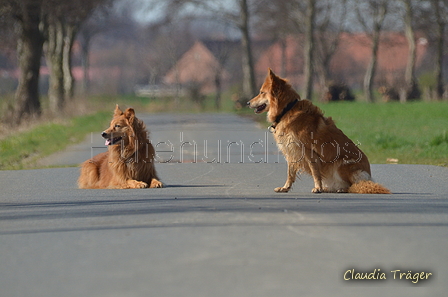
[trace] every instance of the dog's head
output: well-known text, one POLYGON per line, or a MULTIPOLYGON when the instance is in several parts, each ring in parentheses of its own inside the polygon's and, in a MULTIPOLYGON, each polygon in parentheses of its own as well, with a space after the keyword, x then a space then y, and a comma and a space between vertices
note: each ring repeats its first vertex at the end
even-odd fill
MULTIPOLYGON (((268 74, 262 86, 258 95, 252 99, 247 103, 249 107, 254 109, 255 113, 259 114, 259 113, 272 111, 273 109, 277 110, 279 105, 279 101, 282 101, 284 92, 292 88, 286 80, 279 77, 269 68, 268 74)), ((295 99, 300 99, 299 97, 295 99)))
POLYGON ((129 137, 133 137, 134 133, 133 128, 133 124, 135 120, 135 113, 134 109, 130 108, 126 109, 123 113, 117 105, 116 106, 113 119, 110 124, 109 128, 102 132, 101 136, 106 140, 104 145, 117 145, 122 143, 126 146, 129 142, 129 137))

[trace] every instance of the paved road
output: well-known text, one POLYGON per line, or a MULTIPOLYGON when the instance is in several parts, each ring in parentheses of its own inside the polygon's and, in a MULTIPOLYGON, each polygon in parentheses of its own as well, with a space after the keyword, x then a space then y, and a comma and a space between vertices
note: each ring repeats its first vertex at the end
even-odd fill
MULTIPOLYGON (((156 164, 159 174, 168 187, 160 189, 122 190, 81 190, 76 188, 78 168, 63 168, 0 172, 0 296, 311 296, 445 296, 448 289, 446 260, 448 256, 448 169, 439 167, 414 165, 374 165, 372 169, 374 177, 393 191, 392 195, 311 194, 312 180, 304 176, 290 193, 274 193, 273 188, 283 183, 286 175, 286 164, 276 163, 274 148, 265 155, 261 144, 261 150, 253 155, 263 159, 261 163, 250 162, 246 150, 241 164, 238 154, 231 155, 230 163, 223 162, 206 163, 200 157, 196 163, 175 163, 178 150, 171 162, 156 164), (351 277, 351 268, 358 272, 384 271, 386 280, 342 280, 351 277), (393 274, 394 270, 407 271, 432 273, 427 280, 419 280, 417 284, 393 274)), ((264 132, 243 119, 220 115, 215 120, 226 120, 215 133, 211 132, 210 141, 246 142, 263 140, 264 132), (230 130, 239 124, 252 139, 236 137, 230 130)), ((212 129, 214 121, 196 118, 197 124, 212 129)), ((190 137, 185 126, 179 125, 185 133, 183 142, 197 140, 190 137)), ((173 133, 166 124, 166 134, 173 133)), ((157 134, 153 128, 153 142, 157 134)), ((210 152, 219 152, 211 146, 210 152)))

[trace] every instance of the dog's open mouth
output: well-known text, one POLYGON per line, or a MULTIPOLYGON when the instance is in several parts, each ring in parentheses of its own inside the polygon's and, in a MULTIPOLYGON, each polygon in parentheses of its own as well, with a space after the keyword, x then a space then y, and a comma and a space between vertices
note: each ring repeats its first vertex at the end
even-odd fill
POLYGON ((121 135, 120 137, 116 137, 111 139, 106 139, 105 143, 106 147, 108 145, 113 145, 121 141, 122 139, 121 135))
POLYGON ((254 110, 256 114, 263 112, 267 105, 265 104, 263 104, 255 108, 255 110, 254 110))

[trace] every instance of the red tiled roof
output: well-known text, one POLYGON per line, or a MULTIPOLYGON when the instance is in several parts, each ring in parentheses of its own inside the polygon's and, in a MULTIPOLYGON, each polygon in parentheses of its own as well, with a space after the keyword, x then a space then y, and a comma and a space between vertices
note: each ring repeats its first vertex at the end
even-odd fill
MULTIPOLYGON (((168 84, 174 84, 181 83, 179 84, 197 83, 203 86, 203 91, 207 92, 214 88, 214 84, 217 71, 222 67, 218 61, 206 46, 199 41, 197 41, 179 60, 167 73, 164 78, 164 82, 168 84)), ((229 75, 226 70, 222 70, 222 76, 225 80, 229 75)))

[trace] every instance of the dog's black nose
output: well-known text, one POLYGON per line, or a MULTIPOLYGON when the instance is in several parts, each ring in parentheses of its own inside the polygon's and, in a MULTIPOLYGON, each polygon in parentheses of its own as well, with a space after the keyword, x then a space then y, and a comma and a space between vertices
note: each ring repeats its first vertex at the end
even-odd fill
POLYGON ((245 104, 248 106, 250 106, 250 101, 249 101, 245 104))
POLYGON ((101 135, 104 139, 107 135, 107 133, 106 132, 102 132, 101 135))

